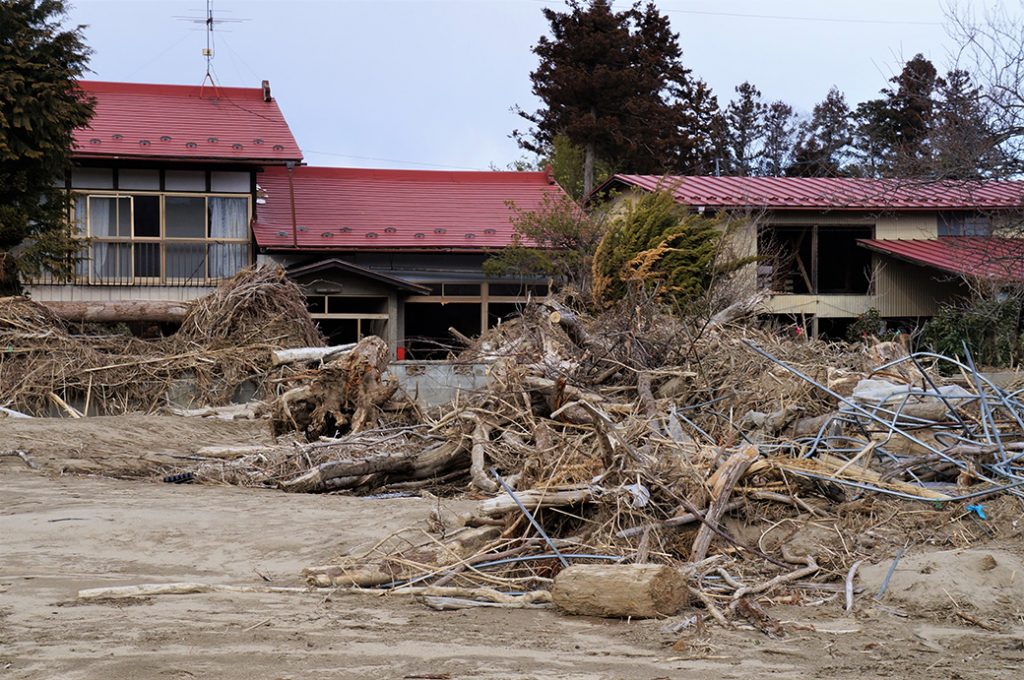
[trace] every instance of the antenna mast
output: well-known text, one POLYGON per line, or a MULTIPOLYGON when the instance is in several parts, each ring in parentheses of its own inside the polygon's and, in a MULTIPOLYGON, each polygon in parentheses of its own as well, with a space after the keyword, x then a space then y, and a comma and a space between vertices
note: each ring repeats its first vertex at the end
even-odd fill
POLYGON ((213 48, 213 38, 214 22, 212 4, 212 0, 206 0, 206 16, 205 20, 206 32, 206 46, 203 52, 206 62, 206 71, 202 85, 205 85, 207 80, 215 87, 217 87, 211 72, 214 53, 213 48))
MULTIPOLYGON (((201 50, 206 63, 205 73, 202 83, 204 87, 208 81, 215 89, 217 85, 214 75, 213 60, 215 53, 215 39, 214 32, 215 26, 225 23, 240 23, 248 20, 243 18, 227 18, 215 17, 213 5, 213 0, 207 0, 204 16, 179 16, 174 18, 191 23, 203 25, 205 33, 205 47, 201 50)), ((190 11, 199 12, 203 11, 198 8, 190 11)), ((226 10, 219 10, 219 13, 226 10)))

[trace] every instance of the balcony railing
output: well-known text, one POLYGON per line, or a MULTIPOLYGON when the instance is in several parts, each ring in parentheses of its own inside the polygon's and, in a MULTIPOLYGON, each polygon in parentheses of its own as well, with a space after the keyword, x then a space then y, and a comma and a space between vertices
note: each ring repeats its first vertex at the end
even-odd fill
POLYGON ((95 240, 80 253, 74 279, 70 281, 60 281, 49 275, 44 275, 26 282, 34 285, 61 284, 120 286, 209 286, 228 278, 251 263, 249 242, 204 240, 200 241, 169 240, 161 241, 137 241, 95 240))

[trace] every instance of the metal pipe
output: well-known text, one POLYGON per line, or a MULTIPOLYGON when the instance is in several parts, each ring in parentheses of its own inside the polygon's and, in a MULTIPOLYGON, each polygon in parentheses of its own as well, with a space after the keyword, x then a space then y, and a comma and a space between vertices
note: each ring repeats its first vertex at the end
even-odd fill
POLYGON ((526 517, 532 526, 535 528, 558 558, 564 567, 569 567, 569 562, 562 555, 554 543, 534 517, 517 496, 513 490, 503 479, 495 468, 491 468, 491 473, 506 492, 513 500, 526 517))

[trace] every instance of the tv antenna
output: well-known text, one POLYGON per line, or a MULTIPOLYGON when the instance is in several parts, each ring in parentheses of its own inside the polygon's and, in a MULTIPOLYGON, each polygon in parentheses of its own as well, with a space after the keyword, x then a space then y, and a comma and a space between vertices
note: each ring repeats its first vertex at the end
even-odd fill
MULTIPOLYGON (((176 19, 203 26, 207 45, 201 50, 206 63, 206 68, 202 86, 209 82, 213 87, 217 87, 213 69, 213 60, 215 53, 215 38, 214 34, 215 26, 227 23, 241 23, 249 20, 244 18, 224 18, 216 16, 213 7, 213 0, 206 0, 206 6, 204 16, 177 16, 176 19)), ((204 11, 196 8, 194 12, 199 13, 204 11)), ((217 10, 218 14, 229 10, 217 10)))

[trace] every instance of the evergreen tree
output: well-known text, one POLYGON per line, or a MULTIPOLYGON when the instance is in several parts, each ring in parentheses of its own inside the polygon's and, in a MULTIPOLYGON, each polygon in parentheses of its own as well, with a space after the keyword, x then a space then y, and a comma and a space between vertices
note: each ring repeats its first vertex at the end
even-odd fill
POLYGON ((652 2, 615 12, 608 0, 567 0, 567 11, 542 10, 550 26, 550 35, 541 37, 533 50, 541 62, 531 76, 534 91, 544 106, 533 114, 519 110, 518 114, 533 125, 529 132, 512 131, 520 146, 541 155, 560 134, 584 150, 583 189, 586 196, 594 186, 594 167, 599 158, 632 172, 649 173, 677 172, 708 161, 711 133, 694 128, 710 118, 709 108, 718 106, 704 83, 691 79, 689 71, 682 66, 678 36, 670 30, 668 19, 660 14, 652 2))
POLYGON ((723 116, 727 127, 727 144, 729 155, 729 163, 728 174, 746 176, 753 174, 761 153, 762 138, 765 130, 766 105, 761 101, 761 92, 749 82, 745 82, 735 88, 738 97, 729 103, 723 116))
POLYGON ((928 145, 934 106, 934 97, 938 74, 933 64, 919 53, 906 63, 900 74, 889 79, 894 86, 881 89, 882 98, 862 102, 856 110, 857 129, 855 143, 861 174, 876 176, 918 176, 926 173, 931 154, 928 145))
POLYGON ((797 140, 793 153, 793 159, 785 174, 796 176, 815 177, 831 177, 844 175, 849 145, 852 141, 851 113, 842 92, 834 86, 829 92, 825 100, 814 107, 811 118, 800 126, 797 140))
POLYGON ((3 0, 0 4, 0 295, 20 292, 19 274, 33 275, 45 270, 62 277, 73 273, 75 255, 79 249, 68 223, 68 200, 63 187, 64 174, 69 168, 74 129, 87 125, 93 109, 75 83, 85 70, 89 51, 83 42, 82 27, 64 31, 60 23, 67 14, 63 0, 3 0))
POLYGON ((763 147, 758 168, 759 174, 769 176, 781 176, 791 162, 796 131, 795 121, 796 117, 791 106, 781 101, 776 101, 767 106, 764 116, 763 147))
POLYGON ((990 113, 981 94, 981 87, 974 84, 969 73, 956 69, 948 72, 946 76, 936 80, 936 98, 929 137, 931 156, 930 174, 939 178, 962 179, 978 179, 1001 176, 1009 172, 1011 167, 1000 146, 1000 141, 992 126, 990 113))

